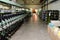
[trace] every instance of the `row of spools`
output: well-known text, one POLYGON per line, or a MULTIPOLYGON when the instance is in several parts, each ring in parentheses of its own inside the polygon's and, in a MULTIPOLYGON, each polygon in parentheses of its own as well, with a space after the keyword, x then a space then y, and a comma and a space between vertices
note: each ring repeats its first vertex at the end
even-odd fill
POLYGON ((29 17, 31 16, 31 12, 23 10, 19 12, 16 12, 16 14, 12 14, 11 12, 7 13, 8 12, 4 13, 0 13, 0 40, 7 40, 19 29, 20 25, 22 25, 25 20, 29 17))

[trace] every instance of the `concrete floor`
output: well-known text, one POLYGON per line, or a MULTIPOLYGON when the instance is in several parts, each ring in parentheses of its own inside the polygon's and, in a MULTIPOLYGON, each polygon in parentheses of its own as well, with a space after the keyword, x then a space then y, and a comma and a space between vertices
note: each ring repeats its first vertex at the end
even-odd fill
POLYGON ((10 40, 51 40, 47 31, 47 25, 45 23, 38 19, 37 15, 35 14, 33 14, 32 18, 27 22, 24 23, 18 31, 14 34, 10 40))

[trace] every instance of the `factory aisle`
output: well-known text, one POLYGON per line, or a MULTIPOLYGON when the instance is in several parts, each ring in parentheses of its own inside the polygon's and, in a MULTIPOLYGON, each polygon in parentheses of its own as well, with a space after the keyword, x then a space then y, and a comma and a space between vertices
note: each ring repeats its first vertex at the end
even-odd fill
POLYGON ((18 31, 14 34, 10 40, 51 40, 47 31, 47 25, 39 19, 38 20, 38 16, 34 13, 30 20, 26 22, 24 22, 24 23, 18 31))

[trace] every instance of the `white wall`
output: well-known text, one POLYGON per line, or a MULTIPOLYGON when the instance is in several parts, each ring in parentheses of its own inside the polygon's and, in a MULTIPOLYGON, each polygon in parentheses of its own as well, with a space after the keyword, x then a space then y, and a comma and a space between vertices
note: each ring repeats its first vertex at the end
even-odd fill
POLYGON ((51 10, 49 9, 54 10, 60 10, 60 0, 57 1, 53 3, 48 5, 48 9, 51 10))

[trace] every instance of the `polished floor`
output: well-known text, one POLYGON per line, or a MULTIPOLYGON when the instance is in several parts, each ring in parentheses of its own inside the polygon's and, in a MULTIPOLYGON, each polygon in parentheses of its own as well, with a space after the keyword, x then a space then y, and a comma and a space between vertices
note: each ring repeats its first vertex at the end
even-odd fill
POLYGON ((14 34, 10 40, 51 40, 47 31, 47 25, 39 19, 37 15, 35 14, 33 14, 33 15, 30 19, 29 21, 25 22, 24 23, 18 31, 14 34))

